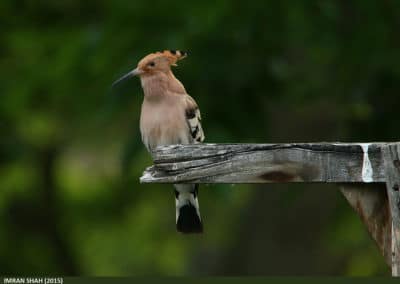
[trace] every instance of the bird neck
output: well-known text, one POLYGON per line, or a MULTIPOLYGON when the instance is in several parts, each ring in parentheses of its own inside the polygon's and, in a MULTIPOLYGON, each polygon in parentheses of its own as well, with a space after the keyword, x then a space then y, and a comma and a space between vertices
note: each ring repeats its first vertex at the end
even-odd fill
POLYGON ((141 76, 141 81, 142 87, 144 91, 145 99, 151 100, 155 100, 160 99, 165 96, 169 94, 186 94, 186 91, 183 85, 174 75, 170 69, 169 71, 165 72, 159 72, 152 74, 141 76))

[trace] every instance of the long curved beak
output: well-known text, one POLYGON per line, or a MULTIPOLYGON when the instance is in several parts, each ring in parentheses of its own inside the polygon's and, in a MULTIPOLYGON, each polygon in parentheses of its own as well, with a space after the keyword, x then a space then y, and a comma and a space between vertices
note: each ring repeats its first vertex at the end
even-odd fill
POLYGON ((143 73, 144 72, 137 68, 124 75, 120 78, 113 82, 112 87, 113 88, 118 84, 124 81, 129 78, 137 76, 143 73))

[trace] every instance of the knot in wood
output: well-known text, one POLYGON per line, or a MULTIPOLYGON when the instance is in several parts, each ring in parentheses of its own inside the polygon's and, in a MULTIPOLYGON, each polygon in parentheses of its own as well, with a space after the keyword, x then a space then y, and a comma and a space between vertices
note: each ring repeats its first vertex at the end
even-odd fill
POLYGON ((399 159, 395 159, 394 161, 393 159, 393 163, 394 165, 397 169, 398 170, 400 171, 400 160, 399 159))

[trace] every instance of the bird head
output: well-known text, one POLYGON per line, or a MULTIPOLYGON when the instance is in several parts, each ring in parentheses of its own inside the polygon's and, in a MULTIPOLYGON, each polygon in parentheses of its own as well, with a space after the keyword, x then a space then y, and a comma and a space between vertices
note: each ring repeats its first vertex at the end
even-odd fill
POLYGON ((136 76, 151 76, 156 74, 160 72, 166 73, 170 71, 171 66, 177 66, 177 61, 181 60, 187 56, 187 52, 176 50, 165 50, 162 52, 158 52, 152 53, 146 56, 140 60, 136 68, 115 81, 112 85, 113 87, 126 79, 136 76))

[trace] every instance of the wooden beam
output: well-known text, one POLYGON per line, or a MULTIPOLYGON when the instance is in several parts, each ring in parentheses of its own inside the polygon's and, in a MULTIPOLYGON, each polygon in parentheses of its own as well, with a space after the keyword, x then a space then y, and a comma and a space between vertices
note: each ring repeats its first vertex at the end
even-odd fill
POLYGON ((377 243, 388 265, 392 267, 392 275, 399 276, 400 270, 400 143, 325 143, 259 144, 210 144, 172 145, 158 147, 153 153, 154 166, 147 168, 140 180, 143 183, 271 183, 304 182, 338 183, 344 196, 359 215, 373 238, 377 243))
POLYGON ((366 227, 371 236, 377 244, 388 266, 391 267, 392 261, 391 225, 390 212, 388 201, 388 197, 385 189, 386 187, 384 183, 363 184, 361 183, 353 183, 349 184, 340 184, 340 190, 352 208, 355 210, 366 227))
POLYGON ((389 201, 389 205, 391 214, 391 239, 392 261, 392 276, 400 276, 400 193, 399 189, 400 185, 400 143, 393 143, 386 145, 383 149, 383 155, 385 167, 386 175, 386 179, 387 193, 389 201))
POLYGON ((139 181, 145 183, 261 183, 303 182, 358 183, 385 182, 385 176, 381 149, 386 143, 304 143, 300 144, 204 144, 160 146, 153 153, 154 165, 146 170, 139 181))

